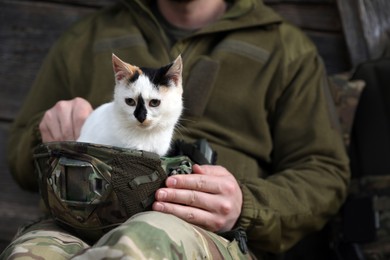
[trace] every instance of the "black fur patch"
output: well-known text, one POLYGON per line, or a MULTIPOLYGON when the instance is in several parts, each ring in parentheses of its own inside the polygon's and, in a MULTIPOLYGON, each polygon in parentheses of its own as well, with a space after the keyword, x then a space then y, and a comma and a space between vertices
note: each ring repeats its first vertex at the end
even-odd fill
POLYGON ((168 71, 173 64, 173 63, 162 67, 158 69, 144 68, 140 68, 143 72, 150 80, 154 85, 157 88, 162 85, 166 86, 170 86, 168 84, 170 80, 170 78, 166 75, 168 71))
POLYGON ((144 100, 141 95, 138 98, 138 99, 135 111, 134 110, 134 115, 140 123, 144 122, 147 116, 147 109, 146 109, 144 100))
POLYGON ((134 82, 139 78, 140 74, 138 72, 137 70, 131 78, 130 77, 128 81, 130 82, 128 83, 133 83, 134 82))

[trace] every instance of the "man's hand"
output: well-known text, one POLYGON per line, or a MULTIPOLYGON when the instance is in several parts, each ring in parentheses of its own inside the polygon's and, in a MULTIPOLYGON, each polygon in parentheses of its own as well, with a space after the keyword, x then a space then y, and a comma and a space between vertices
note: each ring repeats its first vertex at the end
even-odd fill
POLYGON ((93 110, 93 109, 90 103, 84 99, 79 97, 74 98, 74 99, 66 101, 60 101, 56 103, 53 107, 46 111, 39 125, 39 129, 41 133, 42 139, 43 142, 60 141, 74 141, 78 138, 80 134, 81 128, 86 119, 93 110))
POLYGON ((159 189, 156 193, 156 201, 153 205, 153 210, 172 214, 188 222, 204 228, 210 231, 221 232, 231 230, 235 224, 241 212, 242 202, 242 192, 234 176, 224 168, 220 166, 202 165, 193 165, 193 174, 189 175, 176 175, 169 177, 166 181, 166 188, 159 189))

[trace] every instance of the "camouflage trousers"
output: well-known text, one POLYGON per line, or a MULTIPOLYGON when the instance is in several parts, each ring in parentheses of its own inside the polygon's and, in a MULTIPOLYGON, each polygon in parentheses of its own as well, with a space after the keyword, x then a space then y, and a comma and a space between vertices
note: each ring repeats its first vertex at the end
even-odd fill
POLYGON ((3 252, 0 259, 53 259, 57 260, 64 259, 72 259, 76 260, 87 259, 97 260, 102 259, 207 259, 251 259, 249 254, 242 254, 236 241, 228 241, 222 237, 185 222, 174 216, 157 212, 151 211, 137 214, 118 227, 107 233, 91 246, 58 226, 50 219, 43 220, 24 229, 3 252))

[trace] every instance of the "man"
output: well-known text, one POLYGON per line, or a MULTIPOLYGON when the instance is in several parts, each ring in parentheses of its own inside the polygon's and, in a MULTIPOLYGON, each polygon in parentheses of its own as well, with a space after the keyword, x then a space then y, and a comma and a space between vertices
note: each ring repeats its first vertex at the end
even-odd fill
POLYGON ((31 149, 41 142, 77 140, 83 122, 93 108, 111 99, 113 87, 110 59, 112 52, 130 63, 145 67, 158 67, 169 62, 181 52, 184 63, 184 105, 186 109, 181 122, 184 128, 176 137, 191 141, 205 137, 218 154, 217 166, 195 165, 192 175, 168 177, 165 188, 158 189, 152 212, 139 214, 100 239, 91 247, 68 231, 61 229, 48 219, 25 229, 3 254, 15 258, 22 256, 20 252, 51 259, 68 258, 77 255, 74 259, 99 259, 96 257, 173 258, 179 255, 190 258, 238 258, 261 257, 268 253, 277 253, 285 251, 310 232, 321 229, 329 218, 337 212, 345 197, 349 178, 348 161, 339 133, 327 87, 323 65, 313 44, 298 30, 284 21, 259 0, 237 0, 233 1, 211 0, 159 0, 153 1, 123 0, 119 5, 86 18, 68 31, 51 50, 14 126, 9 143, 9 160, 12 173, 23 188, 36 189, 36 177, 33 173, 31 149), (251 255, 240 249, 236 240, 229 241, 216 234, 239 227, 246 231, 251 255))

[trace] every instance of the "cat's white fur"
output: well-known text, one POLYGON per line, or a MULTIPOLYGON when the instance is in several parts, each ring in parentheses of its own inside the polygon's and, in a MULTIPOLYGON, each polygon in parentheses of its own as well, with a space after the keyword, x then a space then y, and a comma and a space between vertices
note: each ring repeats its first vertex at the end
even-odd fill
POLYGON ((173 79, 169 81, 169 86, 160 86, 159 90, 151 83, 148 77, 142 74, 133 83, 129 83, 129 78, 137 71, 142 72, 139 68, 124 62, 113 54, 112 58, 116 82, 113 101, 100 106, 92 112, 83 125, 80 136, 77 141, 122 147, 132 149, 142 150, 156 153, 162 156, 167 153, 170 146, 175 127, 181 115, 183 106, 182 101, 182 60, 180 56, 175 60, 167 72, 173 79), (147 116, 144 122, 140 123, 133 114, 136 107, 127 105, 125 101, 126 97, 136 99, 141 94, 147 108, 147 116), (153 99, 157 99, 162 101, 158 107, 148 107, 149 101, 153 99))

